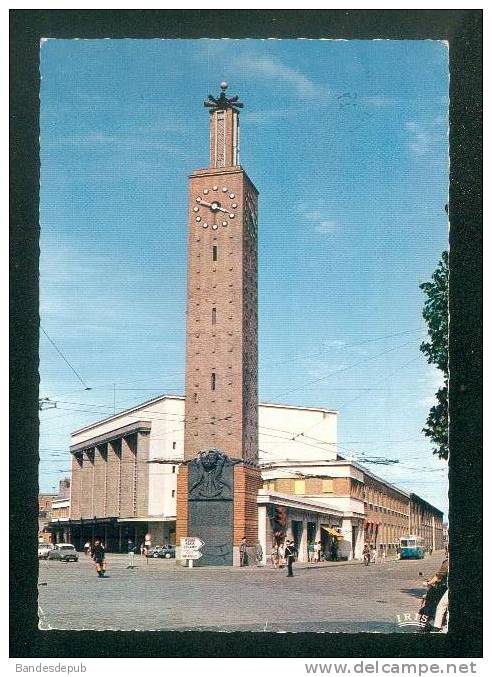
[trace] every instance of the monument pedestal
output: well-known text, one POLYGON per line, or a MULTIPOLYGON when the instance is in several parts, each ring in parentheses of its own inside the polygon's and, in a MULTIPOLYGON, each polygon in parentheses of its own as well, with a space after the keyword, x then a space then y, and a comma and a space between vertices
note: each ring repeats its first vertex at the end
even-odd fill
POLYGON ((254 464, 229 458, 216 449, 201 453, 198 457, 180 466, 177 479, 177 505, 176 538, 177 544, 176 561, 180 558, 179 546, 181 538, 188 536, 197 536, 205 542, 201 550, 203 556, 194 562, 194 566, 221 565, 240 566, 239 546, 244 536, 246 541, 249 564, 255 564, 255 547, 258 541, 258 519, 257 496, 262 482, 259 468, 254 464))

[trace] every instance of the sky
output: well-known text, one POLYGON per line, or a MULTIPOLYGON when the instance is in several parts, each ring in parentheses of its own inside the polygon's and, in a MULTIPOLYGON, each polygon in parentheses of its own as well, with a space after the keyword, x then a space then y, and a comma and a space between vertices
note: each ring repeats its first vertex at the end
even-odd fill
POLYGON ((162 393, 184 394, 185 307, 187 227, 187 176, 195 169, 208 166, 208 114, 202 103, 209 94, 218 95, 221 80, 229 81, 228 95, 239 94, 245 106, 241 114, 241 163, 259 190, 259 400, 337 409, 339 453, 362 462, 375 457, 399 461, 391 465, 367 464, 369 470, 447 511, 447 469, 421 431, 442 379, 418 349, 427 332, 421 315, 424 296, 418 285, 429 279, 447 245, 448 141, 448 48, 439 41, 225 40, 47 40, 41 44, 41 103, 40 280, 41 294, 40 397, 48 397, 57 407, 40 411, 40 490, 51 492, 68 472, 71 431, 162 393))

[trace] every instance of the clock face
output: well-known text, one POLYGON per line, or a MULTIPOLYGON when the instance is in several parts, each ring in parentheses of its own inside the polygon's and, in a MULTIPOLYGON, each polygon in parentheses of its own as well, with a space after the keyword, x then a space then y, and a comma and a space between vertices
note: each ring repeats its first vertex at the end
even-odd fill
POLYGON ((225 185, 214 184, 208 188, 203 189, 201 193, 195 196, 195 203, 193 207, 193 216, 196 223, 204 228, 212 228, 214 231, 221 227, 226 227, 230 225, 236 217, 238 205, 236 194, 225 185))

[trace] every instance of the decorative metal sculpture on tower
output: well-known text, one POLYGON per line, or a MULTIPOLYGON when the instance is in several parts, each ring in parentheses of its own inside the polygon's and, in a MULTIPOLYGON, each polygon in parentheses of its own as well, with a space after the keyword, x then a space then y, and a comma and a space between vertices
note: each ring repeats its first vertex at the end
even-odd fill
POLYGON ((198 536, 205 542, 199 564, 231 564, 239 559, 238 547, 243 536, 252 548, 257 540, 257 516, 256 499, 260 481, 258 462, 257 320, 257 214, 258 192, 239 162, 239 109, 244 108, 238 96, 226 97, 227 83, 222 82, 219 97, 210 95, 203 105, 210 110, 210 167, 193 171, 189 184, 189 221, 184 454, 185 462, 178 475, 177 513, 177 537, 198 536))
POLYGON ((225 110, 228 108, 235 108, 237 109, 245 107, 243 103, 239 102, 239 97, 238 95, 228 98, 226 96, 225 92, 228 87, 228 83, 224 81, 220 84, 221 89, 221 93, 217 99, 211 95, 208 96, 208 100, 204 101, 204 106, 211 108, 215 110, 225 110))
POLYGON ((239 110, 245 105, 239 101, 239 96, 227 97, 225 92, 228 87, 227 83, 223 81, 220 86, 221 92, 218 98, 209 95, 203 106, 210 108, 210 166, 218 168, 229 166, 235 166, 239 164, 239 110))

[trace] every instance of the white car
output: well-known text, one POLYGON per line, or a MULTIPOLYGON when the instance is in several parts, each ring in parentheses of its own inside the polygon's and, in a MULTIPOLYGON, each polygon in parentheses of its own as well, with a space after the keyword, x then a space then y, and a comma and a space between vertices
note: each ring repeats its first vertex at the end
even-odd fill
POLYGON ((39 544, 38 545, 38 559, 47 559, 48 557, 49 552, 53 549, 53 545, 49 543, 41 543, 39 544))

